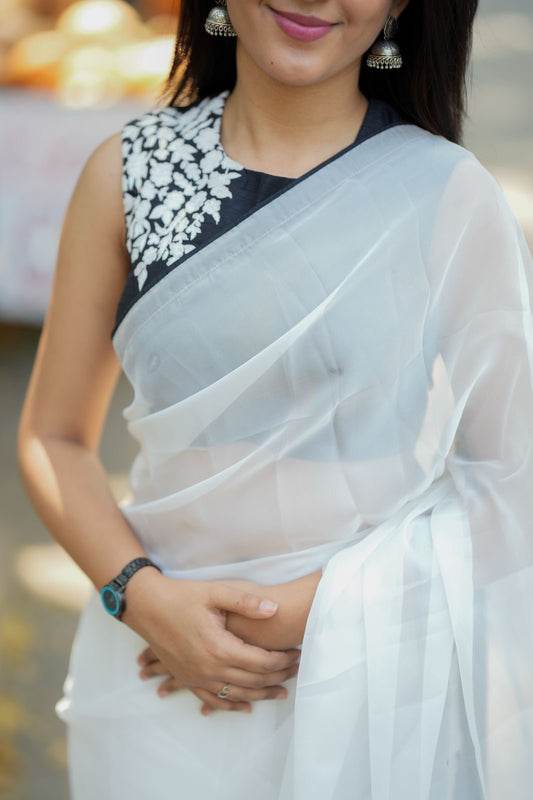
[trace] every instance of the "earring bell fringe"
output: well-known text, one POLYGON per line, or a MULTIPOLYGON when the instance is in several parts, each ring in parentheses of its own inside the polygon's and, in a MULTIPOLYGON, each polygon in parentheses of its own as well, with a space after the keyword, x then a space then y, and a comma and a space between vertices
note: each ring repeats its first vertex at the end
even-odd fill
POLYGON ((387 42, 383 41, 375 44, 367 58, 367 66, 379 69, 397 69, 402 67, 403 61, 398 46, 393 42, 387 42))
POLYGON ((233 27, 226 8, 225 0, 215 0, 218 4, 213 7, 209 12, 204 25, 206 32, 211 35, 232 37, 237 35, 233 27))
POLYGON ((403 62, 399 47, 392 39, 398 28, 397 20, 393 17, 389 16, 384 28, 383 34, 384 38, 374 43, 368 56, 366 62, 369 67, 380 69, 397 69, 402 67, 403 62))

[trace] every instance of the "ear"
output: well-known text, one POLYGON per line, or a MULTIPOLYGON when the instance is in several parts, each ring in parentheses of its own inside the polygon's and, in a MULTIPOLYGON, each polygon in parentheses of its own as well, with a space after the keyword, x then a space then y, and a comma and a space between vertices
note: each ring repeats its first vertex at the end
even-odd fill
POLYGON ((393 0, 390 12, 391 15, 398 19, 409 3, 409 0, 393 0))

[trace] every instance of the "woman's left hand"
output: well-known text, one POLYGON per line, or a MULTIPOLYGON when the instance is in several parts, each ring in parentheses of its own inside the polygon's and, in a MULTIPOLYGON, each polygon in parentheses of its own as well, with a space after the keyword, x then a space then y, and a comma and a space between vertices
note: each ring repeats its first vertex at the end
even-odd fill
MULTIPOLYGON (((252 689, 231 685, 229 689, 229 696, 225 699, 221 698, 205 689, 186 687, 176 678, 170 675, 167 670, 149 646, 138 657, 137 662, 141 666, 140 677, 145 680, 154 677, 164 677, 156 692, 162 698, 174 692, 184 688, 190 689, 202 702, 201 713, 208 716, 213 710, 245 711, 252 712, 251 702, 255 700, 272 699, 283 699, 287 697, 288 693, 286 688, 280 685, 267 687, 262 689, 252 689)), ((292 668, 293 676, 297 674, 298 668, 297 664, 292 668)))
MULTIPOLYGON (((275 620, 248 620, 239 614, 230 612, 226 613, 226 628, 245 642, 271 650, 283 650, 299 647, 302 642, 306 621, 318 583, 322 575, 320 570, 287 583, 267 586, 240 579, 223 580, 230 586, 254 593, 260 590, 260 595, 277 602, 278 608, 275 620)), ((269 699, 287 697, 287 691, 285 687, 277 685, 258 690, 230 685, 228 698, 223 699, 205 689, 188 687, 203 703, 201 710, 203 714, 209 714, 214 709, 252 711, 251 704, 254 700, 269 699)), ((149 647, 139 657, 138 662, 142 668, 140 674, 143 679, 158 676, 165 678, 158 688, 158 694, 163 697, 182 688, 177 679, 172 677, 149 647)), ((290 678, 298 674, 298 663, 291 668, 290 678)))

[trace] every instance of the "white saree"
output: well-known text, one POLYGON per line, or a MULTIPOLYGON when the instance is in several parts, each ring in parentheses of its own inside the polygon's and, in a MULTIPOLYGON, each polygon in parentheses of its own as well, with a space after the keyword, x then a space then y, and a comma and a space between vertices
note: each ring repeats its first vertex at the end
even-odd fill
POLYGON ((533 784, 533 336, 531 311, 532 263, 524 238, 498 186, 468 151, 407 124, 386 130, 317 169, 169 272, 130 308, 113 337, 115 349, 136 395, 124 414, 140 448, 130 473, 131 494, 120 507, 152 559, 176 579, 248 578, 268 585, 323 569, 306 628, 299 675, 287 683, 289 699, 256 702, 252 714, 219 712, 201 717, 199 700, 187 690, 159 700, 153 682, 141 682, 135 660, 144 643, 105 614, 95 594, 82 616, 71 661, 71 674, 58 712, 68 722, 73 799, 241 800, 528 800, 533 784))

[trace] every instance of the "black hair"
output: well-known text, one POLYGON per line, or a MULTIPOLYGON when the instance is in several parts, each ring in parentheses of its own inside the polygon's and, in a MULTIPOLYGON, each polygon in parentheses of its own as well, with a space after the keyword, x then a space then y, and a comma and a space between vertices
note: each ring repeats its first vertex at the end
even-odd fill
MULTIPOLYGON (((473 23, 479 0, 411 0, 399 19, 399 28, 394 38, 400 48, 403 60, 402 69, 380 70, 367 67, 363 56, 359 86, 365 96, 382 99, 397 109, 406 120, 454 142, 460 142, 466 109, 467 74, 471 50, 473 23)), ((161 96, 168 105, 182 105, 232 89, 236 80, 235 37, 211 36, 205 32, 204 23, 214 0, 181 0, 180 14, 173 61, 161 96)))

